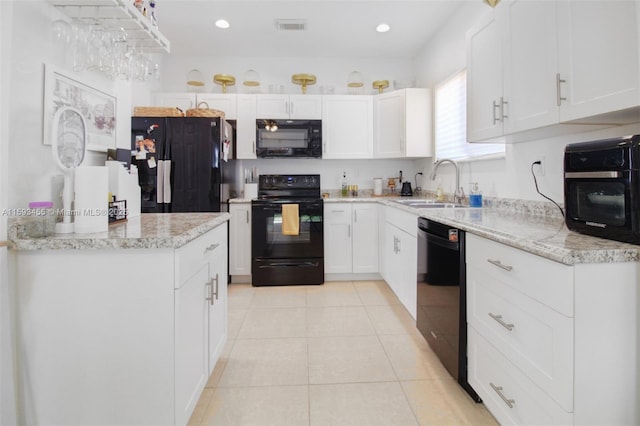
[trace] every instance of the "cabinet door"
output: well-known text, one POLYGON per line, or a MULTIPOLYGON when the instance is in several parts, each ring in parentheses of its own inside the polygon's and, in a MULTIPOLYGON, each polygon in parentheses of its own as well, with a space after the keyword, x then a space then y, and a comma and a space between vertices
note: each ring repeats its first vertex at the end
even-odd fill
POLYGON ((227 287, 228 281, 227 258, 227 226, 221 225, 213 231, 216 235, 214 248, 210 251, 209 272, 209 293, 207 303, 209 308, 208 313, 208 376, 212 373, 216 363, 220 356, 227 340, 227 287))
POLYGON ((256 159, 256 119, 257 115, 256 110, 256 95, 238 95, 237 100, 237 112, 236 135, 236 155, 238 159, 256 159))
POLYGON ((401 230, 397 230, 397 235, 398 241, 397 246, 399 271, 398 269, 397 295, 401 302, 412 316, 415 320, 417 308, 417 238, 401 230))
POLYGON ((251 275, 251 203, 231 203, 228 208, 231 215, 229 223, 230 230, 229 247, 229 275, 251 275))
POLYGON ((322 119, 322 95, 291 95, 289 98, 289 117, 295 119, 322 119))
POLYGON ((558 2, 558 14, 560 77, 567 82, 560 85, 563 98, 560 113, 560 121, 570 121, 639 105, 639 81, 638 10, 640 6, 637 1, 618 1, 612 2, 598 1, 558 2))
POLYGON ((373 154, 373 98, 369 96, 353 96, 334 95, 330 96, 324 96, 322 109, 323 159, 348 159, 371 158, 373 154))
POLYGON ((197 94, 196 99, 197 103, 196 105, 200 107, 220 110, 225 112, 225 119, 230 120, 237 120, 237 94, 215 94, 211 93, 209 94, 197 94), (206 102, 206 105, 201 105, 202 102, 206 102))
POLYGON ((196 93, 166 92, 162 92, 154 94, 153 99, 153 105, 161 107, 176 107, 180 109, 184 112, 188 109, 195 108, 196 104, 196 93))
POLYGON ((381 251, 383 257, 384 267, 384 279, 395 294, 398 295, 399 291, 399 284, 401 271, 400 270, 398 251, 398 244, 399 240, 397 236, 398 232, 398 229, 390 223, 386 221, 384 228, 384 246, 381 251))
POLYGON ((405 92, 401 90, 387 93, 375 97, 375 109, 376 133, 374 139, 374 154, 376 158, 393 158, 404 157, 405 135, 405 92))
POLYGON ((256 95, 256 117, 260 119, 270 119, 289 118, 289 95, 281 95, 269 94, 267 95, 256 95))
POLYGON ((501 136, 503 131, 502 122, 502 86, 503 82, 502 65, 502 32, 497 17, 500 7, 495 10, 491 12, 475 26, 467 32, 466 38, 467 46, 467 138, 469 142, 485 140, 501 136))
POLYGON ((352 218, 352 232, 353 238, 352 249, 353 273, 375 273, 379 271, 378 247, 378 208, 377 204, 358 204, 353 205, 352 218))
POLYGON ((404 112, 405 116, 405 127, 404 131, 405 135, 404 154, 405 157, 429 157, 433 155, 432 124, 431 90, 422 88, 411 88, 409 89, 403 89, 405 96, 404 112))
POLYGON ((204 264, 175 291, 175 413, 177 425, 183 425, 187 423, 205 385, 209 375, 208 364, 208 306, 206 302, 207 292, 206 284, 209 280, 209 268, 208 264, 204 264))
POLYGON ((557 87, 555 81, 558 68, 556 2, 534 2, 522 0, 513 0, 502 4, 505 30, 508 35, 505 39, 504 62, 504 82, 505 108, 504 133, 509 134, 559 123, 559 111, 557 87))
POLYGON ((352 242, 351 205, 342 203, 328 203, 324 205, 324 251, 325 273, 352 273, 352 242))

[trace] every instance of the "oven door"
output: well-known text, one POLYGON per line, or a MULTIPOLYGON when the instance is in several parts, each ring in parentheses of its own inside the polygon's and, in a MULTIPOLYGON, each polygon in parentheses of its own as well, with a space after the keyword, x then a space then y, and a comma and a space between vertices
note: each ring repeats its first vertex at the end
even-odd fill
POLYGON ((638 179, 637 172, 625 171, 605 171, 601 172, 565 172, 565 195, 566 221, 568 228, 579 232, 604 238, 630 242, 638 241, 638 220, 637 213, 633 208, 633 201, 638 196, 633 191, 633 185, 638 179))
POLYGON ((323 258, 323 200, 319 199, 312 200, 290 200, 254 201, 252 205, 252 254, 254 258, 279 259, 312 258, 323 258), (284 235, 282 231, 282 204, 299 204, 299 235, 284 235))

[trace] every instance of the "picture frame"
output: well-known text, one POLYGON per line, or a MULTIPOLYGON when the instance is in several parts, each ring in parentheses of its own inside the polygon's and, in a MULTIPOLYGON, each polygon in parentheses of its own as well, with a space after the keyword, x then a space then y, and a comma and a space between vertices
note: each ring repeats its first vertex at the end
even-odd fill
POLYGON ((79 109, 87 124, 87 150, 106 152, 109 149, 116 149, 116 132, 117 98, 113 95, 95 87, 88 83, 74 76, 70 76, 66 71, 50 64, 45 64, 43 123, 43 144, 52 145, 52 124, 53 116, 60 107, 69 106, 79 109))

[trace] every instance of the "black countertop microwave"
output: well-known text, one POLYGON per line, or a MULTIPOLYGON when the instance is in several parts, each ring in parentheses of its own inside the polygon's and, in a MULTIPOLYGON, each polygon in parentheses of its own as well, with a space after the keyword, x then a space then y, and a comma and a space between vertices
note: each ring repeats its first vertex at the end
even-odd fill
POLYGON ((260 119, 256 121, 256 153, 258 158, 322 158, 322 124, 321 120, 308 120, 278 119, 272 120, 260 119))
POLYGON ((568 228, 577 232, 603 238, 636 244, 640 244, 640 159, 640 135, 566 145, 564 157, 564 180, 566 223, 568 228))

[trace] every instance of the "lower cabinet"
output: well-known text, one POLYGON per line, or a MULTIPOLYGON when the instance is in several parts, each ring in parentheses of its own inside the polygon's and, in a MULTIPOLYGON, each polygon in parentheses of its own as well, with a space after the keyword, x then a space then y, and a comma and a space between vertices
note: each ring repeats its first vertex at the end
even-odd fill
POLYGON ((244 277, 244 281, 248 280, 251 274, 251 218, 251 202, 245 203, 229 203, 229 212, 231 216, 229 223, 229 273, 232 277, 232 281, 236 283, 236 278, 241 281, 240 275, 244 277))
POLYGON ((378 205, 374 203, 324 203, 324 246, 325 274, 338 273, 358 274, 363 273, 378 273, 378 205))
POLYGON ((175 291, 175 397, 176 425, 187 424, 192 412, 209 377, 212 372, 226 342, 227 330, 226 318, 227 264, 226 260, 227 246, 227 236, 226 227, 220 227, 197 239, 176 251, 178 286, 175 291))
POLYGON ((416 318, 417 300, 417 215, 392 207, 385 207, 385 217, 383 243, 381 254, 384 263, 383 270, 383 277, 392 290, 414 319, 416 318))
POLYGON ((179 248, 10 251, 12 293, 14 291, 16 344, 21 354, 15 377, 18 407, 18 424, 141 424, 186 425, 227 339, 226 287, 227 267, 227 224, 225 223, 179 248))
POLYGON ((630 373, 629 364, 637 363, 639 347, 633 342, 640 329, 637 319, 638 303, 638 266, 632 262, 620 264, 605 263, 565 265, 471 234, 467 232, 467 297, 469 381, 499 423, 520 425, 527 424, 561 425, 572 424, 640 424, 640 416, 633 401, 638 400, 637 377, 630 373))

